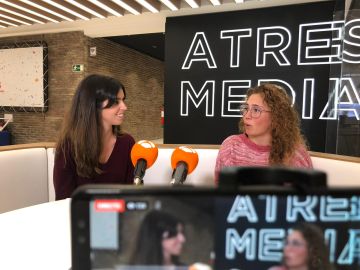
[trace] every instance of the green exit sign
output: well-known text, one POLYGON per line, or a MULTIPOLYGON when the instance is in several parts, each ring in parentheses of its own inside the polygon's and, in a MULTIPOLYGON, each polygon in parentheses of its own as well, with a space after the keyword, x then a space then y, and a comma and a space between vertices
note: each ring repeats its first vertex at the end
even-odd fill
POLYGON ((76 64, 72 65, 72 71, 75 72, 82 72, 84 69, 84 65, 82 64, 76 64))

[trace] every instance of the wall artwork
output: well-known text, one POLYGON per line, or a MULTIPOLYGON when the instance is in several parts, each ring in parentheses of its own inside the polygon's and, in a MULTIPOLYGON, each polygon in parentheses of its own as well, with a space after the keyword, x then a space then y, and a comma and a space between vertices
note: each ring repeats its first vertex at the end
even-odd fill
POLYGON ((45 42, 41 41, 33 41, 29 42, 25 42, 9 44, 0 44, 0 111, 7 112, 45 112, 48 108, 48 78, 47 80, 48 67, 47 63, 48 57, 47 46, 45 42))

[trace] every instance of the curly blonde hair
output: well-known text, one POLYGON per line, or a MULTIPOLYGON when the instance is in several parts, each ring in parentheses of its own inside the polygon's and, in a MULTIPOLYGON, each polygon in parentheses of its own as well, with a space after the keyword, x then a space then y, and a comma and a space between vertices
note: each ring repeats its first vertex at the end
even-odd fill
MULTIPOLYGON (((306 148, 305 140, 302 135, 300 129, 300 120, 297 111, 292 106, 291 101, 285 90, 279 86, 274 84, 266 83, 259 86, 251 88, 247 91, 246 99, 249 99, 250 96, 254 94, 260 94, 263 98, 265 103, 269 106, 271 113, 271 134, 272 138, 271 145, 271 149, 269 157, 269 164, 274 165, 286 165, 290 160, 294 154, 296 149, 299 145, 303 145, 306 148)), ((244 132, 244 123, 242 117, 239 124, 240 132, 244 132)))

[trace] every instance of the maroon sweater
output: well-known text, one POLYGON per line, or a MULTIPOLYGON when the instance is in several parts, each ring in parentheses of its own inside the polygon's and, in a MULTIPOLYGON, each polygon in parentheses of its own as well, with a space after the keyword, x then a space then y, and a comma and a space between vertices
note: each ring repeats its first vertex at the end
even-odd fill
POLYGON ((99 164, 99 169, 101 169, 103 173, 92 178, 87 178, 77 175, 75 162, 71 155, 69 150, 65 152, 66 159, 66 163, 64 157, 64 153, 61 151, 55 154, 55 161, 54 165, 53 178, 56 197, 56 200, 64 199, 70 197, 73 191, 79 186, 86 184, 132 184, 134 177, 134 168, 131 161, 130 153, 135 141, 130 135, 124 133, 124 135, 117 137, 117 139, 112 152, 108 160, 105 164, 99 164))

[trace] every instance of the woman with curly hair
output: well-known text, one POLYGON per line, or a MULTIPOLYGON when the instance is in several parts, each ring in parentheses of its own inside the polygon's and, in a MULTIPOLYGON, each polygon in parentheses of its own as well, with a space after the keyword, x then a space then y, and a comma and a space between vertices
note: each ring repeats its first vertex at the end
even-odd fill
POLYGON ((300 121, 297 112, 292 106, 291 101, 285 90, 274 84, 267 83, 247 90, 246 103, 240 107, 241 116, 240 125, 240 131, 244 133, 237 135, 233 135, 225 139, 221 146, 217 157, 215 171, 215 178, 217 182, 219 172, 223 167, 238 166, 267 166, 271 165, 296 167, 301 168, 312 168, 312 162, 308 153, 306 145, 300 131, 300 121))
POLYGON ((275 266, 270 268, 269 270, 331 270, 333 268, 329 260, 329 254, 322 231, 316 225, 307 223, 299 223, 293 227, 285 242, 283 250, 283 262, 281 266, 275 266))

